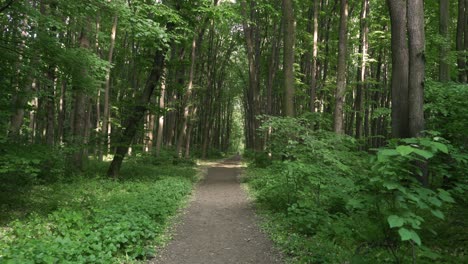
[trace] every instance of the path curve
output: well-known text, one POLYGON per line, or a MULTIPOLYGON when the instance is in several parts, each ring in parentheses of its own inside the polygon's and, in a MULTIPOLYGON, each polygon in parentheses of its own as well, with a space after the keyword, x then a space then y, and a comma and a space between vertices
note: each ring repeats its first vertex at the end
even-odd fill
POLYGON ((235 157, 208 169, 207 175, 197 188, 192 201, 181 217, 181 222, 176 228, 174 238, 157 258, 148 263, 153 264, 199 264, 218 263, 222 264, 239 263, 247 263, 266 264, 281 263, 280 256, 274 248, 271 241, 260 230, 256 223, 256 218, 254 211, 238 181, 240 157, 235 157))

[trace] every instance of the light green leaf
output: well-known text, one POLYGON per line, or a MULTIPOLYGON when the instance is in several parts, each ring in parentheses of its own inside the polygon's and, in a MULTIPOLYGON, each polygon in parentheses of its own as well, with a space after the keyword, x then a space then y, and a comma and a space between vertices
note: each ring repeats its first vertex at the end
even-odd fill
POLYGON ((435 155, 434 154, 428 151, 419 149, 414 149, 413 152, 421 156, 425 159, 426 159, 426 160, 431 158, 435 155))
POLYGON ((439 210, 431 210, 431 213, 435 216, 443 220, 444 219, 445 219, 443 212, 442 212, 439 210))
POLYGON ((444 201, 450 203, 455 203, 455 201, 452 197, 450 193, 442 189, 438 189, 439 191, 439 198, 444 201))
POLYGON ((396 151, 402 155, 402 156, 406 156, 414 152, 414 148, 410 146, 406 146, 405 145, 401 146, 398 146, 396 150, 398 150, 396 151))
POLYGON ((409 230, 405 228, 400 228, 398 232, 400 236, 402 241, 406 241, 411 240, 420 246, 421 244, 421 240, 418 234, 413 230, 409 230))
POLYGON ((434 147, 438 150, 446 154, 450 153, 449 152, 448 147, 444 144, 437 142, 433 142, 434 147))
POLYGON ((404 219, 396 215, 390 215, 387 219, 388 222, 391 228, 398 227, 399 227, 403 226, 404 222, 404 219))

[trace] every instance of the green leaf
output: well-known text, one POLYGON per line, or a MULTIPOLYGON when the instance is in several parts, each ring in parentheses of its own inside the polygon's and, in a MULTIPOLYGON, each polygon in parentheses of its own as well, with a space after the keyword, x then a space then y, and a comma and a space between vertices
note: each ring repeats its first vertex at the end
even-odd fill
POLYGON ((444 201, 450 203, 455 203, 455 201, 452 197, 450 193, 442 189, 438 189, 439 191, 439 198, 444 201))
POLYGON ((396 215, 390 215, 387 219, 388 222, 391 228, 398 227, 404 226, 403 225, 405 221, 404 220, 404 219, 396 215))
POLYGON ((398 232, 400 236, 402 241, 406 241, 411 240, 417 244, 417 245, 421 246, 421 240, 418 234, 413 230, 409 230, 405 228, 400 228, 398 232))
POLYGON ((414 149, 414 153, 415 153, 421 156, 425 159, 426 159, 426 160, 431 158, 435 155, 434 154, 428 151, 419 149, 414 149))
POLYGON ((384 149, 380 151, 379 150, 379 155, 386 156, 396 156, 400 154, 394 149, 384 149))
POLYGON ((410 146, 402 145, 404 146, 398 146, 396 150, 399 153, 403 156, 406 156, 412 153, 413 153, 415 148, 414 148, 410 146))
POLYGON ((438 150, 446 154, 450 153, 449 152, 448 147, 444 144, 437 142, 433 142, 434 147, 438 150))
POLYGON ((443 220, 444 219, 445 219, 443 212, 442 212, 439 210, 431 210, 431 213, 435 216, 443 220))

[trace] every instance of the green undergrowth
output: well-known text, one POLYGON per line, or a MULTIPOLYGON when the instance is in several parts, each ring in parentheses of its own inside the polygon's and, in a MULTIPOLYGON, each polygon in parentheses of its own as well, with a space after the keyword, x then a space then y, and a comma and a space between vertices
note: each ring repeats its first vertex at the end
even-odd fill
POLYGON ((192 163, 152 165, 152 157, 142 156, 125 161, 122 171, 122 179, 114 180, 104 177, 108 163, 91 162, 84 173, 52 183, 38 183, 30 185, 20 193, 9 193, 10 198, 2 200, 0 236, 0 263, 128 263, 143 260, 153 256, 155 246, 164 242, 164 232, 168 224, 168 220, 174 215, 192 189, 197 173, 192 163))
POLYGON ((273 128, 266 154, 258 153, 252 157, 244 179, 265 219, 264 227, 292 263, 468 263, 467 219, 468 215, 467 183, 468 155, 464 149, 455 147, 434 132, 428 132, 427 137, 389 141, 387 146, 367 152, 360 151, 359 143, 349 137, 338 136, 333 133, 314 129, 314 123, 304 118, 271 118, 263 127, 273 128), (428 183, 423 185, 421 175, 427 175, 428 183))

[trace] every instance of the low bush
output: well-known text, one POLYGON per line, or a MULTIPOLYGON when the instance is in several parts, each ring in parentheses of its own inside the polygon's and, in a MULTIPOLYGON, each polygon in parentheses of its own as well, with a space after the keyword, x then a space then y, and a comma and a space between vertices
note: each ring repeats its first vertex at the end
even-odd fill
MULTIPOLYGON (((35 207, 16 208, 25 211, 18 220, 6 222, 0 232, 0 263, 114 263, 145 259, 154 255, 154 245, 161 242, 163 233, 170 217, 175 214, 185 197, 191 192, 195 171, 192 166, 176 166, 168 165, 157 167, 153 165, 133 161, 126 163, 122 172, 125 178, 117 182, 100 176, 105 167, 97 162, 91 162, 87 172, 81 176, 77 175, 71 182, 57 182, 52 184, 34 185, 23 199, 25 203, 35 207)), ((13 209, 8 210, 4 208, 2 213, 15 215, 13 209)))
POLYGON ((436 239, 445 221, 459 223, 448 228, 453 231, 463 232, 465 225, 461 224, 464 213, 456 213, 467 201, 460 197, 466 197, 466 174, 468 156, 435 133, 428 133, 428 138, 410 139, 390 142, 388 146, 377 150, 372 154, 360 151, 354 139, 315 129, 306 118, 272 118, 264 124, 272 132, 267 150, 272 158, 268 167, 258 166, 258 161, 253 158, 248 173, 247 181, 260 207, 267 216, 266 228, 287 254, 300 263, 406 263, 410 262, 427 263, 435 261, 442 263, 461 263, 467 260, 466 242, 456 241, 456 235, 448 238, 454 245, 446 247, 436 239))

